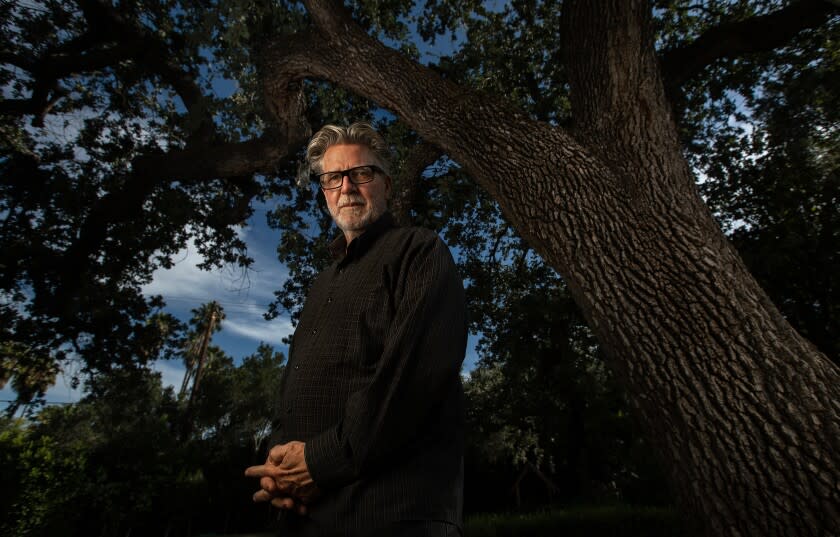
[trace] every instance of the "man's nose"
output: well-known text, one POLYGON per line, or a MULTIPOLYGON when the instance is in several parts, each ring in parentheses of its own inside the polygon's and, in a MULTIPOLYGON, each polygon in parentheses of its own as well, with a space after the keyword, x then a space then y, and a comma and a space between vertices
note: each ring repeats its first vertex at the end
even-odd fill
POLYGON ((350 193, 358 191, 357 186, 352 182, 348 173, 344 175, 341 188, 341 193, 350 193))

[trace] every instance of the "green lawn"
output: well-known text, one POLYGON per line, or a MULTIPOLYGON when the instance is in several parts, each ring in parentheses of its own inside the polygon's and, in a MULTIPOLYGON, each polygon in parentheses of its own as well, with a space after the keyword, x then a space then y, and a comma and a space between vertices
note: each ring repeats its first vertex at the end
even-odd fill
MULTIPOLYGON (((609 506, 578 506, 525 514, 518 513, 484 514, 468 516, 465 522, 465 537, 658 537, 683 537, 689 535, 675 512, 666 508, 637 507, 621 505, 609 506)), ((226 537, 274 537, 275 533, 259 533, 226 537)))
POLYGON ((582 506, 525 514, 512 513, 502 514, 486 514, 470 516, 465 522, 465 537, 549 536, 570 537, 584 536, 589 537, 681 537, 688 534, 678 516, 674 511, 662 508, 638 507, 616 505, 614 506, 582 506))

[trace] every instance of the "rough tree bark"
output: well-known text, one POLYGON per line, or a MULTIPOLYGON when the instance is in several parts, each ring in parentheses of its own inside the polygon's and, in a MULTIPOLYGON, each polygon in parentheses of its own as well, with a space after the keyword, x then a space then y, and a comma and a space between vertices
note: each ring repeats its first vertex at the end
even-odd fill
POLYGON ((566 1, 562 34, 572 93, 574 124, 564 129, 537 122, 500 100, 458 86, 378 43, 355 25, 345 10, 327 0, 305 1, 315 26, 313 32, 267 46, 263 61, 266 93, 280 111, 301 78, 330 80, 392 109, 425 139, 459 162, 497 201, 517 230, 565 279, 600 342, 622 376, 639 417, 659 451, 684 510, 710 535, 837 535, 840 519, 840 371, 789 326, 748 272, 700 198, 680 148, 652 39, 650 6, 644 0, 566 1))

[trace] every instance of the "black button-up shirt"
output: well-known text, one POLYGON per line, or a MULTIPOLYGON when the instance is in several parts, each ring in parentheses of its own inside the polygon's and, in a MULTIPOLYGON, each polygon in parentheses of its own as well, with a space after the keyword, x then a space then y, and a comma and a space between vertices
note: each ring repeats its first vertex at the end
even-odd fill
POLYGON ((325 529, 362 530, 401 520, 443 520, 461 525, 463 474, 462 420, 463 404, 460 371, 467 340, 464 291, 450 252, 436 234, 422 228, 396 228, 388 212, 348 245, 341 236, 331 247, 336 261, 317 277, 309 293, 292 342, 282 390, 275 444, 295 440, 306 441, 305 455, 310 474, 325 494, 311 509, 311 522, 325 529))

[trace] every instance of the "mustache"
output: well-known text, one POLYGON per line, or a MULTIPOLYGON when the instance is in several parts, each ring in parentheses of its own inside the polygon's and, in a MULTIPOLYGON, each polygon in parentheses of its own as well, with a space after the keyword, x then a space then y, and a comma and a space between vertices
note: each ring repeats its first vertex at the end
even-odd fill
POLYGON ((345 195, 340 198, 338 204, 338 208, 342 208, 349 205, 356 203, 365 204, 364 198, 360 195, 345 195))

